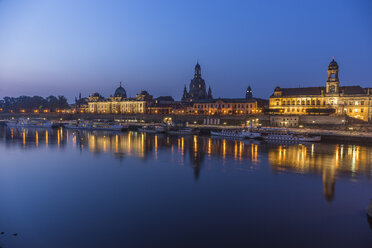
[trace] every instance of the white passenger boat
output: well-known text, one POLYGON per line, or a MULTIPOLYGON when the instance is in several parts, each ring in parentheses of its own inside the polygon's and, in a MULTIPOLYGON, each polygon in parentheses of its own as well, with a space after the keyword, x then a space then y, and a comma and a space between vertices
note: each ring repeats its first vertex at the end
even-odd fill
POLYGON ((96 130, 115 131, 124 131, 122 130, 128 129, 129 126, 125 124, 107 122, 95 121, 97 122, 91 121, 93 122, 87 121, 82 121, 79 120, 75 121, 71 121, 65 124, 65 128, 70 129, 79 129, 96 130))
POLYGON ((198 134, 199 132, 200 131, 192 128, 181 128, 173 127, 169 127, 167 131, 168 134, 173 135, 189 135, 198 134))
POLYGON ((288 133, 265 133, 261 135, 264 140, 277 141, 296 142, 317 142, 321 141, 321 136, 313 136, 303 135, 288 133))
POLYGON ((115 131, 121 131, 125 128, 123 127, 125 126, 114 123, 100 122, 92 122, 91 125, 90 129, 94 130, 98 130, 115 131))
POLYGON ((254 139, 261 139, 262 137, 261 133, 257 132, 253 132, 249 130, 243 130, 242 132, 243 138, 254 139))
POLYGON ((91 124, 89 122, 77 120, 78 121, 70 121, 64 124, 64 127, 68 129, 91 129, 91 124))
POLYGON ((51 128, 53 127, 53 123, 43 118, 29 118, 25 119, 20 118, 20 119, 7 120, 6 125, 9 127, 30 127, 47 128, 51 128))
POLYGON ((221 131, 211 131, 211 135, 216 136, 228 137, 239 138, 244 138, 244 137, 241 130, 231 129, 225 129, 221 131))
POLYGON ((168 130, 167 129, 165 126, 159 125, 145 125, 147 126, 143 126, 137 130, 140 132, 155 133, 164 133, 168 130))
POLYGON ((244 130, 238 129, 225 129, 219 132, 213 131, 211 131, 211 135, 217 136, 228 137, 239 138, 243 139, 246 138, 253 139, 257 139, 261 138, 261 133, 255 132, 251 132, 253 131, 242 129, 244 130))

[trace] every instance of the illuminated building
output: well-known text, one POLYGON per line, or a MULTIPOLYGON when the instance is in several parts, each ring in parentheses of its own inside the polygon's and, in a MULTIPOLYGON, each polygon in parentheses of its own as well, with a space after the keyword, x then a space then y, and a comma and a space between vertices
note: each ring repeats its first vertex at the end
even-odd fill
POLYGON ((122 86, 120 81, 120 86, 116 90, 113 96, 108 99, 103 98, 99 93, 93 93, 88 99, 89 113, 106 114, 140 114, 145 113, 148 102, 152 100, 152 96, 151 96, 145 91, 141 91, 141 93, 137 95, 135 99, 131 98, 127 98, 127 95, 125 90, 122 86))
POLYGON ((246 91, 246 98, 228 98, 206 99, 201 99, 193 101, 187 109, 187 113, 192 114, 217 115, 240 115, 257 114, 261 113, 266 103, 264 99, 253 98, 252 91, 251 87, 249 86, 246 91))
POLYGON ((157 98, 147 107, 147 113, 152 114, 160 114, 164 115, 167 114, 171 114, 175 112, 174 110, 176 106, 178 103, 174 101, 173 97, 169 96, 161 96, 157 98))
POLYGON ((271 111, 276 114, 295 115, 326 114, 345 115, 367 121, 372 120, 372 88, 363 88, 360 86, 340 86, 339 77, 338 78, 339 67, 336 61, 333 58, 328 67, 328 78, 325 87, 284 88, 276 87, 272 96, 270 96, 270 101, 269 106, 271 111))

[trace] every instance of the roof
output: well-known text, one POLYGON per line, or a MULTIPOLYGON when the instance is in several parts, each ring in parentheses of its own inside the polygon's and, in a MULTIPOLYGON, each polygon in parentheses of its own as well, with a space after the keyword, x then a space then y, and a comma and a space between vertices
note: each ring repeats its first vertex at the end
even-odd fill
MULTIPOLYGON (((312 95, 322 95, 322 89, 325 94, 326 92, 326 87, 313 87, 293 88, 281 88, 277 87, 274 91, 280 91, 282 92, 282 96, 291 96, 312 95)), ((363 94, 367 93, 366 89, 365 89, 360 86, 341 86, 339 89, 341 94, 342 93, 345 95, 363 94)))
POLYGON ((155 99, 155 100, 160 101, 165 101, 174 102, 174 98, 171 96, 160 96, 156 98, 155 99))
POLYGON ((121 97, 125 98, 127 97, 125 89, 120 85, 115 91, 114 96, 117 97, 121 97))
POLYGON ((341 86, 340 88, 340 92, 342 92, 347 95, 350 94, 367 94, 366 89, 365 89, 360 86, 341 86))
POLYGON ((326 89, 325 87, 304 87, 302 88, 280 88, 281 92, 282 92, 282 96, 302 95, 321 95, 321 93, 322 89, 325 93, 326 89))
POLYGON ((236 98, 217 98, 213 99, 202 99, 194 100, 193 103, 214 103, 218 101, 222 101, 226 103, 241 103, 256 102, 256 99, 236 98))
POLYGON ((338 69, 338 65, 336 61, 334 60, 334 56, 333 59, 330 63, 328 68, 331 69, 338 69))

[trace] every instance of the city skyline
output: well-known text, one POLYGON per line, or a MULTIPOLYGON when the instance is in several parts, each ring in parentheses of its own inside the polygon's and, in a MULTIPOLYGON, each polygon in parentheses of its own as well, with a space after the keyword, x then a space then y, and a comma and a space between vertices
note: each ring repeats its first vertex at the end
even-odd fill
POLYGON ((145 1, 120 3, 115 1, 109 3, 89 2, 74 3, 70 0, 64 3, 40 1, 24 4, 16 1, 8 2, 2 1, 0 5, 0 35, 2 59, 0 63, 0 97, 26 95, 65 95, 71 103, 80 91, 84 97, 96 91, 109 98, 121 80, 129 96, 134 96, 141 90, 146 90, 154 96, 171 95, 177 100, 181 99, 183 87, 192 79, 194 66, 199 59, 206 84, 212 87, 214 97, 242 97, 247 86, 251 84, 255 97, 268 98, 276 86, 287 87, 323 86, 327 78, 326 67, 334 55, 340 66, 340 85, 371 86, 369 72, 372 49, 369 45, 372 40, 371 18, 368 13, 372 5, 366 1, 338 1, 302 3, 290 1, 274 2, 263 4, 257 1, 241 2, 208 1, 200 3, 187 1, 174 3, 167 1, 155 3, 145 1))
POLYGON ((144 248, 205 247, 221 248, 250 247, 369 247, 372 242, 372 76, 372 0, 85 0, 0 0, 0 154, 1 196, 0 247, 51 247, 55 248, 132 247, 144 248))

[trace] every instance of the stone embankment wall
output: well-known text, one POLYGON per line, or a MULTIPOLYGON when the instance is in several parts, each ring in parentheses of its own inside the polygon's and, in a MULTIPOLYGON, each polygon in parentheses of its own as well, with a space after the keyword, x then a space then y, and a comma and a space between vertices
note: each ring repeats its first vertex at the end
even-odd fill
POLYGON ((149 123, 153 122, 158 123, 163 122, 165 118, 172 118, 172 121, 179 122, 187 122, 191 124, 201 124, 205 123, 205 119, 219 119, 219 123, 222 125, 239 125, 246 124, 248 120, 253 120, 257 121, 263 125, 269 125, 269 116, 263 115, 256 115, 234 116, 215 116, 193 115, 161 115, 139 114, 126 115, 120 114, 59 114, 55 113, 37 114, 20 114, 0 113, 0 120, 9 119, 13 117, 16 118, 25 118, 29 117, 38 118, 44 118, 58 120, 58 119, 67 120, 84 119, 88 120, 95 119, 106 119, 111 120, 118 119, 127 120, 134 123, 143 121, 149 123))
POLYGON ((303 125, 344 125, 347 120, 346 117, 342 116, 299 116, 299 123, 303 125))
MULTIPOLYGON (((139 114, 128 115, 116 114, 59 114, 55 113, 31 114, 22 114, 0 113, 0 120, 3 120, 13 118, 39 117, 56 120, 60 119, 65 120, 84 119, 88 120, 95 119, 106 119, 111 120, 118 119, 127 120, 133 124, 137 122, 139 123, 143 122, 150 123, 160 123, 164 121, 164 118, 172 118, 172 121, 179 122, 183 122, 191 124, 204 125, 206 119, 219 119, 220 126, 237 126, 246 125, 248 120, 254 120, 264 126, 270 126, 270 115, 256 115, 234 116, 216 116, 194 115, 161 115, 139 114)), ((369 123, 342 116, 297 116, 298 120, 298 125, 301 125, 306 128, 313 128, 337 130, 350 130, 351 127, 354 131, 372 132, 372 123, 369 123)))

